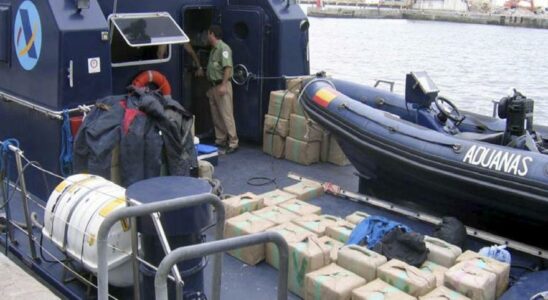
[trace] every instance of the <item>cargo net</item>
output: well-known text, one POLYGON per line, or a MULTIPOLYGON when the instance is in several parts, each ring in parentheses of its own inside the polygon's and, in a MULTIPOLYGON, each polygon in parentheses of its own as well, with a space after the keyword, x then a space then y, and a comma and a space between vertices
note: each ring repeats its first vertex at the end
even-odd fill
MULTIPOLYGON (((38 162, 29 160, 17 146, 8 151, 4 151, 0 152, 0 159, 4 164, 0 166, 0 190, 3 202, 0 205, 0 210, 4 210, 4 215, 0 217, 3 222, 0 222, 0 231, 6 234, 5 246, 7 250, 9 241, 13 243, 17 242, 14 238, 13 229, 20 230, 25 236, 30 236, 29 242, 39 246, 38 250, 40 257, 44 262, 61 265, 64 269, 62 280, 66 283, 75 279, 87 286, 87 293, 89 297, 91 293, 91 289, 99 289, 93 279, 96 276, 91 272, 81 273, 82 265, 79 261, 69 257, 65 250, 56 247, 57 251, 53 251, 43 246, 43 231, 44 225, 40 223, 38 213, 33 211, 30 215, 31 223, 16 221, 9 216, 9 206, 16 194, 18 192, 29 200, 32 207, 42 210, 42 216, 44 216, 47 208, 44 205, 42 201, 35 196, 22 192, 23 175, 30 168, 38 170, 42 175, 45 187, 49 192, 51 190, 47 180, 47 175, 78 187, 78 188, 91 190, 92 188, 66 178, 42 167, 38 162), (23 162, 21 171, 17 176, 15 182, 10 182, 8 173, 9 167, 9 160, 14 154, 20 156, 23 162), (53 252, 59 252, 66 256, 62 258, 59 257, 53 252), (38 227, 40 238, 36 237, 37 232, 33 229, 38 227), (73 274, 73 278, 65 279, 68 273, 73 274), (29 226, 33 235, 29 235, 29 226)), ((95 235, 82 231, 66 220, 54 216, 56 221, 61 222, 72 230, 75 230, 82 234, 86 241, 96 239, 95 235)), ((132 252, 118 247, 107 241, 107 246, 112 250, 112 254, 116 252, 131 256, 132 252)), ((158 267, 140 257, 137 256, 137 261, 157 272, 158 267)), ((93 191, 99 193, 113 200, 119 199, 119 196, 108 194, 98 190, 93 191)), ((175 278, 171 275, 168 275, 169 280, 176 282, 175 278)), ((108 298, 115 299, 119 299, 110 293, 108 298)), ((5 145, 1 140, 0 145, 5 145)), ((53 242, 49 243, 54 246, 53 242)))

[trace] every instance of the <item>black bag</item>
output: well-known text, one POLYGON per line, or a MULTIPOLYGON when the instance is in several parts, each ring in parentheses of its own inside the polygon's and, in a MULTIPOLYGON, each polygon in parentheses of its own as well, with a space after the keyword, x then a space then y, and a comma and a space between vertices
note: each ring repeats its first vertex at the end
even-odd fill
POLYGON ((428 250, 425 245, 424 238, 421 234, 414 232, 404 232, 399 228, 395 228, 386 235, 383 238, 372 250, 383 255, 389 259, 397 259, 407 263, 408 264, 419 268, 427 259, 428 250))
POLYGON ((438 225, 433 233, 433 237, 435 237, 457 246, 464 249, 465 240, 467 235, 465 227, 457 218, 451 217, 443 217, 442 222, 438 225))

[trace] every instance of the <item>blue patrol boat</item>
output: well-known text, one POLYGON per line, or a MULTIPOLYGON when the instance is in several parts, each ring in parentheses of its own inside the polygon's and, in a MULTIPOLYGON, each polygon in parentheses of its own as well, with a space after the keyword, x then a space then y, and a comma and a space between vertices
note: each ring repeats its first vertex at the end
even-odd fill
POLYGON ((548 227, 548 174, 546 168, 548 164, 548 128, 533 124, 534 101, 514 90, 514 95, 503 98, 498 104, 496 112, 499 118, 461 111, 449 100, 440 95, 438 89, 425 72, 407 74, 405 97, 385 90, 339 80, 316 79, 309 82, 302 96, 302 103, 309 116, 335 135, 348 158, 360 173, 360 192, 402 202, 443 215, 456 215, 468 224, 500 233, 504 232, 520 240, 546 247, 548 242, 534 234, 548 227))
MULTIPOLYGON (((285 88, 285 76, 309 74, 308 45, 308 19, 292 0, 249 1, 183 0, 0 0, 0 193, 2 210, 0 244, 5 253, 24 262, 30 272, 44 279, 61 297, 69 299, 167 299, 201 300, 206 299, 273 299, 298 299, 287 291, 287 256, 280 255, 279 272, 263 263, 253 268, 221 253, 252 243, 276 242, 280 254, 288 248, 277 234, 256 234, 234 239, 223 239, 224 208, 209 182, 187 176, 154 177, 135 182, 126 189, 96 175, 86 174, 71 175, 70 164, 72 139, 86 115, 87 120, 96 118, 94 107, 106 111, 113 110, 112 103, 131 100, 127 87, 131 85, 147 85, 151 91, 159 90, 163 95, 154 99, 167 102, 174 107, 182 106, 196 116, 196 134, 206 134, 211 127, 206 92, 211 83, 194 75, 197 68, 180 44, 191 43, 203 67, 208 60, 209 50, 205 38, 209 24, 220 24, 224 32, 223 40, 232 48, 234 64, 243 66, 252 74, 245 83, 234 87, 235 117, 239 136, 248 141, 261 141, 263 117, 267 110, 269 92, 285 88), (193 251, 192 255, 165 262, 182 251, 193 251), (211 219, 213 205, 216 220, 211 219), (273 285, 279 277, 278 289, 273 285)), ((323 164, 305 168, 286 161, 274 162, 254 145, 244 144, 236 154, 220 157, 215 173, 228 194, 267 193, 275 186, 246 185, 252 177, 271 176, 277 188, 295 183, 285 176, 289 170, 296 170, 306 176, 334 182, 349 190, 355 189, 354 167, 340 168, 323 164)), ((323 208, 324 213, 342 216, 361 210, 407 224, 421 234, 432 234, 434 227, 398 210, 386 210, 393 205, 371 206, 341 200, 327 194, 310 201, 323 208)), ((494 243, 506 243, 512 251, 512 261, 523 268, 511 272, 516 278, 545 266, 548 253, 543 249, 486 234, 467 239, 466 248, 476 250, 494 243)), ((523 279, 532 287, 515 291, 518 295, 533 295, 546 289, 546 272, 537 272, 534 280, 523 279)), ((354 156, 349 155, 364 177, 365 173, 354 156)), ((340 142, 346 152, 351 139, 340 142)), ((526 172, 519 163, 514 172, 526 172)), ((394 106, 393 118, 402 107, 394 106)), ((89 138, 97 137, 91 130, 89 138)))

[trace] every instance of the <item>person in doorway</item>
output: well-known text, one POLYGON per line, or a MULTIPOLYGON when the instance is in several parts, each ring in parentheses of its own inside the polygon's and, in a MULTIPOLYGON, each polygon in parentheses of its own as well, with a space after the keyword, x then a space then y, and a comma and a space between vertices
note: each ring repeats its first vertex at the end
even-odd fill
POLYGON ((231 80, 233 73, 232 51, 229 46, 222 41, 222 30, 220 26, 216 25, 211 25, 208 31, 208 41, 212 47, 206 72, 207 78, 211 84, 211 88, 207 91, 207 96, 209 100, 215 132, 215 142, 218 147, 225 148, 225 154, 232 153, 238 149, 238 140, 233 112, 233 94, 231 80))
MULTIPOLYGON (((195 76, 200 77, 204 76, 204 72, 203 68, 200 63, 199 59, 190 42, 188 42, 183 44, 183 47, 188 54, 190 55, 194 62, 197 68, 195 75, 195 76)), ((167 57, 167 55, 168 45, 159 45, 157 48, 157 58, 159 59, 163 59, 167 57)))

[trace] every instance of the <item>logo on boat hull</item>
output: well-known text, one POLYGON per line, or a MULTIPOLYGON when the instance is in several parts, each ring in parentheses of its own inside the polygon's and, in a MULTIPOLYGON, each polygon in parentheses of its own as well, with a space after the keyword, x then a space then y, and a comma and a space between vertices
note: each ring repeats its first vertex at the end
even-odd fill
POLYGON ((533 162, 533 158, 528 156, 523 156, 519 154, 493 149, 481 146, 473 145, 467 152, 463 160, 463 162, 473 165, 497 171, 520 176, 526 176, 529 169, 529 164, 533 162))
POLYGON ((19 62, 24 69, 28 71, 32 70, 36 65, 39 59, 42 45, 42 30, 40 16, 36 7, 31 1, 27 0, 22 2, 17 11, 14 26, 14 43, 17 57, 19 62))

